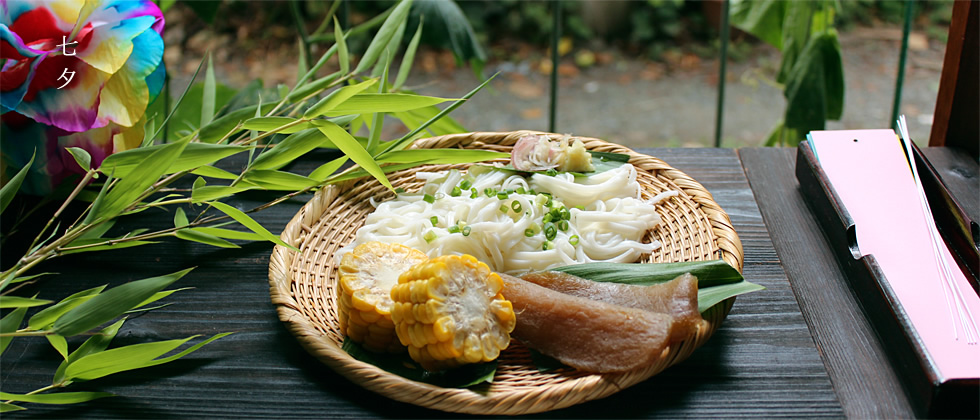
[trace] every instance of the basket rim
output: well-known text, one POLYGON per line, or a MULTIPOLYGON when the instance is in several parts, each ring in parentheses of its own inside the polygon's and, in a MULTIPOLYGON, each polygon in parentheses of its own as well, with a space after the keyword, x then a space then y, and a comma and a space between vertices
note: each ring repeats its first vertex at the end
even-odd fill
MULTIPOLYGON (((270 258, 269 278, 271 299, 282 322, 308 352, 336 372, 362 387, 393 399, 443 411, 477 414, 524 414, 547 411, 605 397, 641 381, 682 360, 706 341, 719 326, 733 305, 735 298, 730 298, 709 310, 696 337, 685 340, 674 349, 668 348, 659 362, 641 369, 617 374, 583 374, 553 387, 545 387, 525 392, 478 393, 469 389, 445 388, 404 378, 353 358, 338 345, 318 332, 293 298, 290 266, 295 253, 286 247, 276 245, 270 258)), ((655 157, 639 153, 620 145, 593 138, 574 136, 585 141, 587 149, 629 154, 634 166, 654 167, 677 186, 697 205, 710 223, 714 241, 721 258, 741 272, 743 267, 743 248, 729 217, 702 185, 689 176, 655 157)), ((480 132, 453 134, 416 140, 409 148, 486 147, 507 147, 525 135, 546 135, 557 139, 561 134, 521 130, 510 132, 480 132)), ((323 188, 292 217, 281 235, 282 241, 301 248, 305 235, 301 234, 305 222, 319 220, 329 209, 327 205, 362 180, 350 180, 323 188)))

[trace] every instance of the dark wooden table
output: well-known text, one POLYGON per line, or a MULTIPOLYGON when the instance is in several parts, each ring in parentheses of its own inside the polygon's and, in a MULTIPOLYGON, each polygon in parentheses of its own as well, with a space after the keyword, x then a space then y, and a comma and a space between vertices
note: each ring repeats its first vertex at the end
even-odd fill
MULTIPOLYGON (((912 417, 899 385, 859 310, 833 268, 833 261, 822 258, 822 238, 796 189, 793 173, 794 149, 651 149, 639 151, 657 156, 701 182, 730 216, 745 248, 745 278, 766 286, 767 290, 738 298, 732 312, 713 338, 684 362, 644 382, 604 399, 544 414, 536 417, 697 417, 912 417)), ((88 417, 111 418, 158 417, 460 417, 390 400, 362 389, 334 373, 305 352, 281 324, 269 299, 267 278, 270 243, 250 243, 239 249, 221 250, 180 241, 168 241, 146 247, 65 257, 43 268, 62 273, 43 281, 42 298, 59 299, 76 291, 103 284, 111 285, 195 266, 196 270, 174 285, 195 287, 169 299, 171 306, 129 319, 115 341, 119 345, 236 331, 180 361, 71 386, 76 389, 114 392, 120 396, 68 407, 26 404, 30 409, 8 417, 88 417)), ((0 360, 0 379, 4 392, 23 393, 48 385, 61 357, 43 339, 16 338, 0 360)), ((954 154, 939 166, 962 176, 958 184, 976 203, 977 163, 954 154)), ((305 201, 297 199, 257 214, 255 218, 272 231, 280 231, 305 201)), ((246 208, 264 202, 268 197, 254 194, 237 203, 246 208)), ((140 223, 169 223, 169 215, 146 216, 140 223)))

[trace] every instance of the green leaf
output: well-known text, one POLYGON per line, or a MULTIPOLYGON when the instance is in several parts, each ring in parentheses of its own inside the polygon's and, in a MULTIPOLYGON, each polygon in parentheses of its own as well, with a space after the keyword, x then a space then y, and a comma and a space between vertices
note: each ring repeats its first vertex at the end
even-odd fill
POLYGON ((68 356, 68 347, 67 342, 65 338, 59 335, 50 334, 45 336, 54 349, 60 353, 65 360, 68 356))
POLYGON ((213 227, 200 227, 196 228, 191 228, 190 230, 222 238, 240 240, 256 241, 257 240, 264 240, 264 237, 255 233, 232 230, 213 227))
POLYGON ((273 170, 251 170, 244 175, 243 180, 254 184, 266 189, 275 190, 287 190, 298 191, 318 184, 319 182, 310 178, 288 172, 273 170))
MULTIPOLYGON (((435 106, 421 108, 405 112, 395 113, 391 113, 394 117, 399 119, 409 130, 414 130, 422 126, 422 123, 439 114, 441 110, 435 106)), ((437 136, 468 132, 465 128, 449 116, 445 116, 429 125, 427 129, 433 136, 437 136)))
POLYGON ((215 236, 190 229, 182 229, 176 231, 176 237, 184 240, 196 242, 218 247, 227 248, 240 248, 240 246, 215 236))
POLYGON ((411 149, 392 151, 387 153, 377 159, 377 163, 410 163, 425 162, 428 164, 447 164, 470 163, 510 157, 509 153, 490 151, 486 150, 464 149, 411 149))
MULTIPOLYGON (((384 53, 383 59, 379 59, 376 63, 371 73, 372 77, 377 77, 382 75, 386 69, 388 69, 395 55, 400 48, 400 46, 407 24, 407 19, 396 30, 383 51, 384 53)), ((388 78, 386 77, 381 79, 387 84, 388 78)))
POLYGON ((28 327, 33 330, 45 330, 52 326, 57 319, 69 311, 100 293, 105 289, 106 285, 105 285, 81 291, 62 299, 59 303, 40 311, 31 317, 28 322, 28 327))
POLYGON ((91 155, 84 149, 76 147, 66 147, 66 149, 72 156, 76 162, 84 171, 88 171, 91 167, 91 155))
POLYGON ((384 51, 397 30, 407 20, 408 14, 412 4, 412 0, 405 0, 398 4, 382 25, 368 47, 354 71, 354 73, 360 73, 373 66, 384 51))
POLYGON ((348 158, 349 157, 343 156, 333 160, 322 165, 316 169, 310 174, 309 178, 316 180, 318 183, 326 180, 330 176, 334 174, 343 164, 347 162, 348 158))
POLYGON ((216 108, 215 102, 216 100, 216 84, 213 63, 213 56, 209 53, 207 58, 208 62, 203 88, 202 97, 200 123, 199 127, 203 127, 209 124, 213 119, 216 108))
POLYGON ((3 402, 1 403, 0 404, 0 413, 2 413, 18 411, 26 410, 27 409, 16 405, 4 402, 3 402))
POLYGON ((420 21, 415 33, 404 53, 400 67, 394 83, 392 89, 396 91, 402 87, 408 76, 411 70, 422 33, 424 21, 424 15, 420 21))
MULTIPOLYGON (((204 59, 202 59, 192 76, 190 81, 181 95, 173 105, 173 107, 164 119, 155 133, 150 137, 153 139, 159 138, 161 133, 166 129, 170 120, 177 112, 181 104, 193 86, 193 82, 199 73, 204 63, 204 59)), ((167 95, 167 92, 163 93, 167 95)))
POLYGON ((205 166, 201 166, 195 169, 191 173, 193 174, 212 178, 234 180, 239 176, 224 170, 215 167, 208 165, 205 166))
POLYGON ((183 209, 178 207, 175 212, 174 221, 174 226, 178 228, 188 225, 189 223, 188 219, 183 209))
POLYGON ((28 298, 17 296, 0 296, 0 309, 30 307, 40 306, 52 303, 52 301, 48 300, 28 298))
MULTIPOLYGON (((844 86, 839 44, 835 32, 828 32, 812 38, 800 54, 799 59, 789 75, 784 93, 787 99, 785 126, 803 133, 824 129, 826 120, 835 117, 839 118, 843 108, 844 86)), ((799 139, 790 139, 795 141, 794 145, 799 142, 799 139)))
POLYGON ((427 16, 426 31, 432 39, 441 41, 442 47, 447 47, 451 49, 458 63, 469 62, 474 63, 477 68, 481 67, 487 60, 486 54, 481 47, 476 35, 467 18, 456 2, 448 1, 421 1, 416 4, 413 14, 427 16))
POLYGON ((400 93, 359 93, 325 113, 329 116, 386 112, 402 112, 430 106, 452 100, 452 99, 434 97, 400 93))
MULTIPOLYGON (((180 153, 178 158, 165 169, 164 174, 174 173, 193 169, 207 165, 250 148, 246 146, 223 145, 193 142, 188 144, 180 153)), ((157 152, 176 143, 172 143, 128 150, 110 155, 104 160, 99 170, 104 173, 114 172, 115 178, 126 178, 136 169, 146 164, 148 157, 157 152)))
POLYGON ((15 394, 0 392, 0 399, 13 401, 60 405, 63 404, 73 404, 90 401, 96 399, 114 396, 114 394, 103 392, 62 392, 46 394, 35 394, 31 395, 15 394))
POLYGON ((138 344, 116 348, 96 353, 80 358, 66 367, 65 377, 70 380, 92 380, 120 372, 158 365, 172 361, 184 356, 215 340, 216 340, 232 333, 218 334, 175 355, 159 359, 155 359, 169 352, 197 336, 188 337, 184 339, 138 344))
POLYGON ((292 91, 286 98, 287 102, 292 103, 302 100, 317 94, 328 87, 339 78, 340 72, 338 71, 323 77, 292 91))
POLYGON ((165 13, 171 7, 175 4, 177 0, 161 0, 159 4, 159 5, 161 12, 165 13))
POLYGON ((65 379, 65 371, 68 366, 83 357, 104 351, 117 334, 119 330, 125 321, 125 317, 103 329, 98 333, 89 338, 73 352, 69 356, 66 360, 61 363, 55 373, 52 384, 61 384, 65 379))
MULTIPOLYGON (((278 169, 288 164, 297 158, 316 148, 324 146, 329 139, 317 129, 309 129, 288 136, 284 140, 265 151, 253 161, 250 166, 250 170, 272 169, 278 169)), ((320 124, 330 124, 327 121, 320 124)))
POLYGON ((434 116, 424 123, 397 140, 385 143, 385 147, 382 151, 382 154, 389 151, 399 149, 412 141, 414 137, 431 124, 437 121, 457 108, 487 85, 500 73, 496 73, 460 99, 456 101, 434 116))
POLYGON ((602 263, 588 263, 560 267, 553 269, 593 281, 622 283, 638 285, 650 285, 669 281, 688 272, 698 278, 698 296, 699 310, 703 312, 730 297, 763 289, 764 287, 745 281, 739 272, 722 260, 647 264, 602 263))
POLYGON ((139 246, 159 243, 155 241, 149 241, 135 240, 133 241, 129 241, 78 249, 67 249, 60 252, 60 255, 67 255, 88 252, 92 252, 122 249, 139 246))
MULTIPOLYGON (((85 214, 85 219, 83 220, 83 224, 91 224, 95 221, 97 213, 102 207, 109 188, 115 179, 112 171, 106 178, 96 197, 92 202, 90 207, 85 214)), ((110 226, 115 223, 113 220, 109 220, 102 222, 102 226, 106 225, 110 226)))
MULTIPOLYGON (((352 170, 346 171, 338 175, 330 181, 334 183, 369 176, 370 174, 362 168, 352 168, 352 170)), ((384 173, 389 173, 412 168, 429 163, 431 162, 415 162, 413 163, 393 164, 382 166, 381 168, 384 173)))
POLYGON ((782 50, 783 44, 783 20, 788 2, 784 0, 732 0, 731 5, 730 17, 732 25, 755 36, 761 40, 782 50))
POLYGON ((308 121, 304 121, 284 129, 280 129, 285 125, 299 121, 293 118, 285 117, 258 117, 247 120, 243 125, 243 128, 251 130, 264 131, 275 131, 284 134, 291 134, 314 127, 312 123, 308 121))
POLYGON ((351 98, 367 89, 377 83, 377 79, 370 79, 355 85, 348 86, 335 90, 312 106, 306 111, 303 117, 305 119, 313 119, 323 115, 347 101, 351 98))
POLYGON ((276 105, 271 103, 260 106, 256 105, 249 106, 236 110, 216 119, 206 126, 202 127, 198 133, 199 140, 204 143, 214 143, 224 137, 232 131, 236 129, 240 123, 253 117, 257 111, 261 114, 269 113, 276 105))
POLYGON ((121 285, 102 293, 83 303, 62 316, 54 323, 52 331, 60 335, 68 337, 83 333, 104 323, 124 313, 190 272, 192 268, 170 274, 131 282, 121 285))
POLYGON ((140 308, 144 307, 149 304, 155 302, 159 300, 167 297, 176 292, 180 291, 189 290, 193 287, 185 287, 176 289, 161 291, 156 293, 139 304, 133 308, 140 308))
POLYGON ((107 193, 101 206, 97 209, 93 206, 91 217, 95 220, 106 219, 114 217, 133 204, 151 186, 172 166, 187 145, 187 141, 179 141, 177 142, 163 145, 141 161, 141 163, 107 193))
MULTIPOLYGON (((23 320, 28 308, 26 307, 20 307, 12 311, 0 320, 0 334, 7 334, 15 332, 19 327, 23 320)), ((8 346, 13 337, 11 336, 0 337, 0 354, 2 354, 8 346)))
POLYGON ((192 191, 199 188, 206 186, 207 182, 203 177, 199 176, 195 179, 195 180, 192 185, 192 191))
POLYGON ((344 74, 348 73, 350 69, 349 55, 346 43, 346 39, 337 20, 334 16, 334 31, 336 43, 338 47, 338 53, 340 72, 344 74))
POLYGON ((214 207, 223 212, 249 229, 259 235, 264 239, 285 247, 298 251, 298 249, 284 242, 277 236, 270 232, 242 211, 222 202, 215 201, 210 203, 214 207))
POLYGON ((814 2, 787 2, 785 6, 786 9, 782 24, 782 57, 776 79, 777 83, 785 84, 789 73, 796 64, 803 49, 810 39, 813 32, 810 27, 810 22, 814 13, 814 2))
POLYGON ((376 366, 386 371, 411 380, 448 388, 466 388, 486 382, 491 384, 496 373, 497 361, 474 364, 469 364, 439 372, 430 372, 417 365, 406 353, 396 354, 380 354, 367 351, 346 336, 341 348, 357 360, 376 366))
POLYGON ((255 185, 238 185, 236 186, 207 186, 196 189, 192 193, 192 202, 197 203, 206 202, 233 195, 245 191, 260 188, 255 185))
POLYGON ((36 156, 36 151, 35 151, 28 163, 0 189, 0 214, 4 211, 17 193, 32 165, 36 156))
POLYGON ((394 189, 373 157, 364 149, 359 142, 344 129, 334 124, 319 127, 319 130, 325 135, 341 150, 353 161, 374 177, 385 186, 392 190, 394 189))
POLYGON ((0 290, 4 289, 10 284, 20 283, 34 279, 45 275, 58 274, 56 273, 44 272, 46 273, 41 273, 32 275, 13 278, 11 274, 4 278, 2 282, 0 282, 0 290))

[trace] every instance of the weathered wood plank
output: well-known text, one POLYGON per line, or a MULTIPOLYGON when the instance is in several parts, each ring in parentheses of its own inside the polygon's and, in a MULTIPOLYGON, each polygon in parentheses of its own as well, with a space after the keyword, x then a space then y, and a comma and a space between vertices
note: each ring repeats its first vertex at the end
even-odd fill
MULTIPOLYGON (((117 338, 117 345, 231 331, 237 332, 177 362, 77 385, 77 390, 100 390, 118 393, 120 397, 70 407, 46 407, 30 403, 27 412, 11 413, 9 417, 89 417, 108 418, 161 417, 403 417, 450 418, 459 416, 394 402, 355 386, 307 354, 281 324, 269 299, 267 277, 271 245, 263 243, 246 244, 241 249, 221 250, 186 242, 166 241, 146 247, 86 255, 68 256, 43 269, 62 273, 43 282, 43 298, 57 299, 84 288, 107 283, 111 285, 198 265, 197 269, 173 286, 195 286, 167 300, 176 304, 130 319, 117 338)), ((603 399, 536 417, 601 417, 699 418, 710 417, 841 417, 842 410, 767 233, 736 155, 730 150, 702 149, 658 149, 649 151, 702 182, 731 216, 746 249, 745 276, 769 289, 739 298, 732 312, 715 336, 688 360, 643 383, 603 399)), ((60 356, 42 339, 17 338, 0 360, 0 378, 5 392, 26 392, 48 385, 60 356)), ((257 220, 273 232, 281 230, 304 201, 295 200, 254 215, 257 220)), ((128 224, 166 226, 171 218, 157 213, 128 224)), ((269 196, 250 194, 237 204, 244 208, 265 202, 269 196)))
POLYGON ((792 148, 753 148, 739 150, 739 155, 776 250, 838 395, 848 417, 863 418, 899 418, 912 417, 913 413, 900 383, 861 308, 816 221, 806 206, 795 177, 796 150, 792 148))

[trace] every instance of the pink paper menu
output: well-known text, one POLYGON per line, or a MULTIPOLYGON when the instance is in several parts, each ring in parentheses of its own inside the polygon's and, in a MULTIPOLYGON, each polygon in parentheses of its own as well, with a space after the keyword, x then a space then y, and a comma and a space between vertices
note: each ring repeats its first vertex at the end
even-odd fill
MULTIPOLYGON (((811 131, 811 146, 839 198, 855 223, 857 242, 861 255, 873 254, 911 323, 917 336, 940 373, 941 381, 980 377, 980 345, 968 343, 957 309, 953 307, 951 316, 947 296, 950 291, 944 287, 932 246, 932 241, 919 199, 917 187, 900 142, 892 130, 811 131)), ((980 316, 980 301, 943 242, 940 250, 953 272, 953 282, 973 316, 980 316)), ((974 324, 980 323, 979 319, 972 319, 974 324)))

